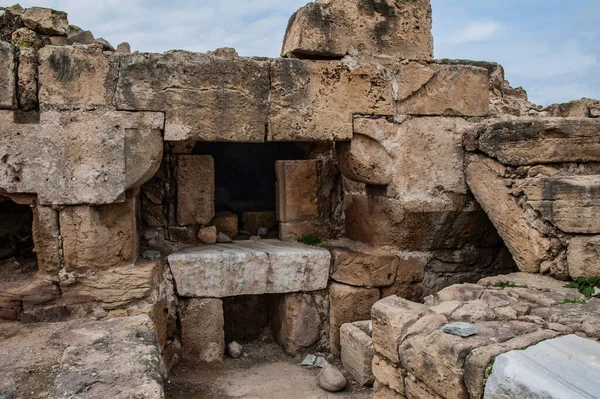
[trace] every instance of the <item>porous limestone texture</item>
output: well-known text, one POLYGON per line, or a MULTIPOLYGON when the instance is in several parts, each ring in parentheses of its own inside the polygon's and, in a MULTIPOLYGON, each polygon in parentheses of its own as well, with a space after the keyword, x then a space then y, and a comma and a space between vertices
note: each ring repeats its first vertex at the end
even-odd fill
MULTIPOLYGON (((545 340, 568 334, 575 334, 596 340, 599 336, 600 316, 600 301, 596 298, 585 298, 577 289, 565 287, 565 282, 537 274, 515 273, 482 279, 478 284, 459 284, 448 287, 425 299, 425 304, 415 303, 393 296, 381 300, 372 307, 373 343, 376 360, 373 369, 376 380, 375 386, 384 385, 400 394, 410 397, 428 397, 448 399, 463 398, 482 398, 486 379, 492 369, 496 368, 495 356, 512 350, 523 349, 545 340), (446 333, 442 330, 445 325, 458 322, 470 323, 477 328, 478 333, 467 338, 446 333)), ((525 394, 505 397, 530 397, 525 394)))
POLYGON ((600 396, 600 387, 597 383, 600 377, 598 362, 600 358, 600 343, 573 335, 556 338, 538 344, 521 351, 512 351, 496 357, 491 374, 487 381, 483 399, 526 398, 531 397, 553 399, 571 398, 575 399, 594 398, 600 396))
POLYGON ((354 51, 388 55, 408 59, 431 60, 433 55, 433 39, 431 33, 431 7, 428 0, 408 1, 391 1, 367 2, 356 0, 333 0, 313 2, 301 8, 291 17, 287 28, 281 53, 282 57, 315 58, 324 58, 341 57, 354 51))
POLYGON ((0 124, 5 127, 3 139, 0 143, 0 157, 5 160, 0 165, 0 189, 10 192, 38 194, 38 204, 48 205, 106 204, 123 201, 126 190, 140 185, 153 175, 160 163, 162 156, 162 139, 160 131, 163 127, 163 117, 161 113, 104 111, 41 112, 39 124, 27 124, 15 123, 13 112, 3 110, 0 114, 0 124))
POLYGON ((373 356, 373 347, 372 340, 370 336, 370 321, 360 321, 358 322, 343 324, 340 329, 341 360, 344 367, 354 378, 359 385, 370 385, 374 382, 374 378, 372 370, 373 356))
POLYGON ((219 244, 186 250, 170 255, 168 261, 174 275, 178 294, 185 297, 225 297, 241 295, 252 295, 296 292, 321 290, 326 288, 329 275, 330 253, 326 250, 297 243, 290 243, 267 239, 258 241, 236 241, 230 244, 219 244))
POLYGON ((11 44, 0 41, 0 85, 3 89, 0 93, 0 108, 5 109, 13 109, 17 107, 16 77, 16 72, 17 66, 15 60, 15 49, 11 44))

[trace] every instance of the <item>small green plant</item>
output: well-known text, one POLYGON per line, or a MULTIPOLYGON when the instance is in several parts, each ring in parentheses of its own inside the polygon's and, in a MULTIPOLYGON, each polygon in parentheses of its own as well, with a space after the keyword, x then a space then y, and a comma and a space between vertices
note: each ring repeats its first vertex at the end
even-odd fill
POLYGON ((485 373, 486 377, 488 377, 492 374, 493 370, 493 367, 496 360, 497 356, 494 356, 491 360, 489 365, 486 369, 485 373))
POLYGON ((600 281, 600 277, 593 277, 587 278, 583 277, 578 277, 575 281, 570 283, 565 286, 568 288, 577 288, 581 293, 587 297, 591 297, 594 296, 596 287, 600 281))
POLYGON ((317 245, 322 243, 322 239, 321 238, 317 236, 312 234, 308 234, 303 236, 298 239, 298 242, 308 245, 313 245, 311 246, 317 245))
POLYGON ((581 305, 588 303, 584 300, 572 300, 568 298, 564 298, 563 300, 563 304, 583 304, 581 305))
POLYGON ((507 281, 500 281, 492 285, 492 287, 501 288, 499 289, 510 288, 527 288, 527 285, 520 285, 507 281))

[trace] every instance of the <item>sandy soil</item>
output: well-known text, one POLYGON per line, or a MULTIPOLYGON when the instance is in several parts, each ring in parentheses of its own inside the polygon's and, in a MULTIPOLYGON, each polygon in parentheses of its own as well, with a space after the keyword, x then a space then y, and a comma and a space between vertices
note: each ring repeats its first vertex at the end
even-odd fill
POLYGON ((356 383, 350 382, 345 390, 339 393, 326 392, 318 386, 317 375, 320 369, 309 369, 299 366, 303 356, 289 357, 273 342, 255 342, 244 346, 244 356, 239 359, 226 358, 224 362, 219 364, 189 364, 181 363, 171 371, 169 379, 165 384, 166 398, 171 399, 230 399, 234 398, 247 399, 367 399, 372 397, 372 389, 359 387, 356 383))

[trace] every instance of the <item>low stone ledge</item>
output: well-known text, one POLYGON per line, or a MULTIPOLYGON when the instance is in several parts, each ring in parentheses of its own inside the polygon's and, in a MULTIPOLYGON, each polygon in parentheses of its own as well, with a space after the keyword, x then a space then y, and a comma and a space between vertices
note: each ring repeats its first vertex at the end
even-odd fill
POLYGON ((326 288, 329 275, 330 257, 329 251, 297 243, 283 242, 276 240, 261 240, 256 242, 246 241, 236 241, 230 244, 220 244, 187 250, 170 255, 168 259, 176 282, 178 294, 185 297, 214 297, 218 298, 242 295, 252 295, 316 291, 326 288))

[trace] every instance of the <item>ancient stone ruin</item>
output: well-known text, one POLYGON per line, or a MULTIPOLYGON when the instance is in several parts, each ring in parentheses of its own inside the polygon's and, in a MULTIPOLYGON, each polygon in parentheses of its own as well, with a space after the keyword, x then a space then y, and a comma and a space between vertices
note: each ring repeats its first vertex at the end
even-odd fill
MULTIPOLYGON (((581 399, 600 395, 598 386, 580 386, 563 379, 560 368, 523 367, 548 351, 598 353, 595 341, 600 339, 600 299, 591 298, 600 268, 600 101, 585 99, 543 108, 529 102, 523 88, 511 88, 500 65, 488 62, 433 59, 432 16, 429 0, 332 0, 309 3, 290 18, 280 59, 244 58, 228 47, 204 54, 181 51, 153 54, 131 53, 127 43, 115 47, 68 22, 66 13, 43 8, 12 6, 0 11, 0 317, 0 398, 165 398, 251 398, 321 398, 323 390, 344 388, 348 398, 448 399, 515 398, 534 392, 553 399, 577 385, 581 399), (225 374, 271 343, 276 343, 285 359, 279 366, 291 386, 294 373, 308 373, 311 388, 301 392, 284 386, 280 393, 253 383, 211 387, 220 377, 186 385, 186 397, 176 385, 207 364, 225 374), (511 365, 550 379, 532 387, 533 378, 514 381, 502 374, 511 365), (335 367, 302 369, 300 361, 313 353, 345 372, 343 377, 335 367)), ((598 381, 591 366, 581 372, 591 381, 598 381)))

